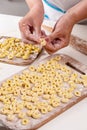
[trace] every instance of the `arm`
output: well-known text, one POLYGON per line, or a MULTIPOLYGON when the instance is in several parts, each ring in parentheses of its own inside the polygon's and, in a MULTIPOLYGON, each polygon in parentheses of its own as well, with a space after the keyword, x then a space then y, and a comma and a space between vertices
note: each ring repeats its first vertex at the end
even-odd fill
POLYGON ((28 6, 30 9, 35 6, 40 7, 44 8, 43 7, 42 0, 26 0, 26 2, 28 6))
POLYGON ((25 40, 25 39, 34 41, 38 42, 39 38, 41 35, 41 25, 43 21, 44 15, 44 10, 42 0, 26 0, 26 1, 28 5, 30 10, 29 11, 25 16, 26 17, 22 17, 24 18, 19 22, 19 26, 22 36, 23 39, 25 40))
POLYGON ((70 19, 72 16, 72 20, 73 24, 77 23, 78 22, 81 20, 85 19, 86 17, 87 19, 87 0, 83 0, 76 5, 67 11, 67 17, 69 14, 70 19))
POLYGON ((59 19, 54 27, 53 31, 52 32, 49 36, 46 37, 47 42, 48 41, 45 47, 45 48, 49 53, 53 53, 62 48, 66 47, 69 43, 70 36, 72 29, 75 24, 81 20, 85 19, 86 17, 87 19, 87 0, 83 0, 71 8, 65 13, 67 14, 65 14, 59 19))

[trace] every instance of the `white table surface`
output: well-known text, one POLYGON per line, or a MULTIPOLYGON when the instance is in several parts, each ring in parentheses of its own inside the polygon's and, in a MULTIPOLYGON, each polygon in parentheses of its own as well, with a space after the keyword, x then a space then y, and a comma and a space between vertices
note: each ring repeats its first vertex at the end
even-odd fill
MULTIPOLYGON (((71 108, 54 119, 37 130, 39 130, 71 130, 87 130, 87 98, 86 98, 71 108)), ((0 14, 0 36, 5 35, 5 36, 9 36, 20 37, 20 34, 18 26, 18 22, 21 18, 21 17, 6 15, 0 14)), ((15 73, 16 73, 23 69, 27 67, 26 65, 26 67, 11 65, 6 64, 2 63, 0 63, 0 81, 1 81, 15 73)), ((68 47, 65 48, 59 51, 58 52, 58 53, 62 53, 67 54, 72 57, 78 60, 84 64, 87 65, 87 56, 75 50, 68 46, 68 47)), ((86 40, 87 40, 87 26, 81 25, 75 25, 73 29, 72 33, 86 40)), ((44 23, 50 25, 54 25, 52 24, 54 23, 45 21, 44 23)), ((47 56, 46 54, 45 57, 47 56)), ((43 58, 42 56, 41 58, 43 58)))

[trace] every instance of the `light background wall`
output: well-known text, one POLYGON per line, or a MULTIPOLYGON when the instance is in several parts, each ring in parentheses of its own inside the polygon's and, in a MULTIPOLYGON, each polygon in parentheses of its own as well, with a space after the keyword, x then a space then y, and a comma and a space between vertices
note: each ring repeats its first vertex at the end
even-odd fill
POLYGON ((25 1, 26 0, 0 0, 0 13, 3 14, 7 14, 19 16, 24 16, 28 11, 29 10, 25 1))

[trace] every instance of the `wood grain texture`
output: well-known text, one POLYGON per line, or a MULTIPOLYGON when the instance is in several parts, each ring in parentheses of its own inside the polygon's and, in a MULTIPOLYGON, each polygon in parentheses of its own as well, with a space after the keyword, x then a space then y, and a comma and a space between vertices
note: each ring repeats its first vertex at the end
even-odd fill
POLYGON ((78 51, 79 51, 84 54, 87 55, 87 41, 84 40, 76 36, 72 35, 70 39, 70 46, 77 50, 78 51))

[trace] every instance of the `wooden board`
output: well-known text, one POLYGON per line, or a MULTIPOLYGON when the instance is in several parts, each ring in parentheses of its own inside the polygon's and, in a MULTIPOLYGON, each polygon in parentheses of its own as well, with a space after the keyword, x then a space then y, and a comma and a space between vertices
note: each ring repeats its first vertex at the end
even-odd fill
MULTIPOLYGON (((37 47, 38 49, 39 47, 39 52, 37 52, 30 54, 28 59, 24 59, 19 57, 19 58, 15 56, 14 57, 13 59, 8 59, 7 57, 3 58, 0 58, 0 62, 8 63, 9 64, 20 65, 20 66, 24 65, 28 65, 32 63, 39 55, 42 51, 42 46, 40 45, 38 45, 32 42, 29 43, 34 45, 33 46, 37 47)), ((4 44, 3 43, 4 41, 9 38, 13 38, 12 37, 2 36, 0 38, 0 43, 4 44)), ((23 43, 21 39, 18 39, 21 41, 19 42, 21 46, 21 43, 24 47, 26 44, 27 43, 23 43)), ((5 53, 4 51, 3 53, 5 53)), ((14 47, 14 49, 15 49, 15 48, 14 47)), ((12 53, 12 52, 11 51, 11 53, 12 53)))
MULTIPOLYGON (((84 54, 87 55, 87 41, 84 40, 76 36, 72 35, 71 35, 69 43, 69 45, 78 51, 79 51, 84 54)), ((52 32, 52 29, 54 28, 44 25, 42 25, 43 28, 49 32, 52 32)))
POLYGON ((84 40, 76 36, 72 35, 70 39, 70 46, 77 50, 78 51, 79 51, 84 54, 87 55, 87 41, 84 40))
MULTIPOLYGON (((26 126, 20 125, 20 120, 17 119, 17 120, 11 122, 6 120, 6 117, 4 115, 0 114, 0 122, 7 128, 9 128, 15 130, 33 130, 37 129, 46 123, 54 118, 68 109, 74 105, 79 102, 86 97, 87 97, 87 87, 85 87, 81 84, 79 84, 77 88, 77 90, 81 91, 81 96, 75 96, 75 95, 66 103, 61 103, 61 105, 59 105, 59 106, 52 109, 53 110, 45 114, 41 114, 43 115, 39 118, 38 119, 34 119, 30 118, 30 123, 26 126)), ((48 57, 42 61, 41 62, 42 64, 45 63, 51 59, 57 56, 60 56, 61 58, 60 62, 58 62, 62 65, 69 67, 69 69, 73 72, 77 73, 79 76, 84 75, 86 75, 87 73, 87 66, 84 65, 70 57, 66 55, 61 54, 59 55, 53 55, 48 57)), ((25 70, 20 72, 18 75, 22 74, 25 71, 29 70, 28 68, 26 69, 25 70)), ((38 63, 34 63, 35 66, 37 66, 41 63, 36 62, 38 63)), ((12 77, 8 78, 11 79, 12 79, 12 77)), ((4 80, 1 84, 4 82, 5 82, 4 80)))

